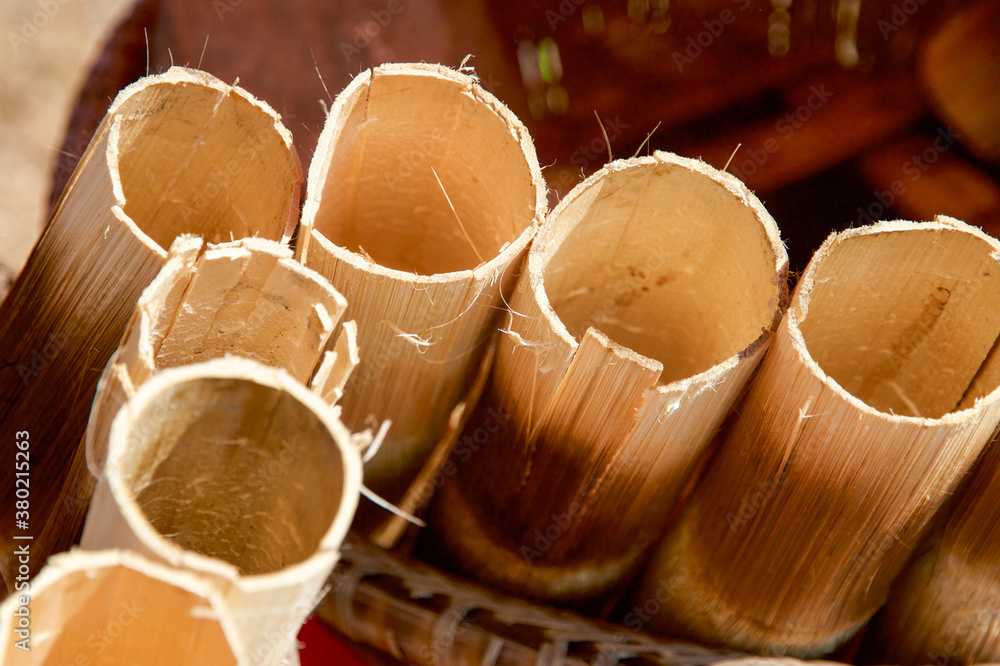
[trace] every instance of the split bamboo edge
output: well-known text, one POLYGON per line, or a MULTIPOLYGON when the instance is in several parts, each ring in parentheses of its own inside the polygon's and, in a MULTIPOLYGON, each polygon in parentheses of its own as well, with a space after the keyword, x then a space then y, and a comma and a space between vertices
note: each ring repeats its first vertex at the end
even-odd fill
MULTIPOLYGON (((546 189, 529 134, 519 120, 472 76, 436 65, 393 64, 362 72, 338 95, 328 117, 311 164, 298 247, 300 261, 325 276, 349 302, 345 317, 357 322, 361 361, 345 387, 342 403, 344 423, 356 431, 392 422, 378 454, 366 463, 366 485, 390 501, 399 502, 447 430, 451 414, 469 388, 483 360, 505 300, 514 285, 522 259, 546 210, 546 189)), ((377 530, 388 517, 382 512, 360 516, 358 529, 377 530)))
POLYGON ((145 382, 125 404, 112 422, 105 472, 97 486, 80 545, 86 549, 124 548, 196 575, 219 593, 252 665, 265 666, 276 663, 296 650, 296 633, 320 599, 357 506, 361 482, 361 459, 355 443, 331 406, 285 372, 244 358, 230 357, 162 370, 145 382))
MULTIPOLYGON (((86 467, 82 441, 90 406, 102 368, 120 341, 140 293, 162 268, 170 242, 180 233, 195 233, 214 243, 250 236, 287 241, 298 217, 298 201, 302 172, 288 133, 273 110, 240 89, 193 69, 173 68, 164 74, 146 77, 124 89, 113 102, 55 208, 26 265, 0 307, 0 347, 6 354, 0 372, 0 435, 13 442, 15 432, 29 432, 32 443, 32 474, 47 481, 32 490, 30 528, 33 538, 33 573, 54 552, 65 550, 79 535, 92 486, 86 467)), ((0 532, 0 573, 10 590, 15 545, 10 531, 0 532)), ((14 475, 0 477, 0 504, 14 505, 14 475)))
POLYGON ((1000 243, 979 230, 947 217, 929 223, 885 222, 832 235, 816 253, 799 283, 788 312, 748 394, 720 438, 719 448, 680 517, 656 552, 633 598, 638 602, 657 593, 662 608, 646 623, 649 631, 759 653, 807 657, 828 654, 862 627, 886 600, 891 586, 934 516, 985 447, 1000 420, 1000 359, 996 352, 1000 322, 1000 243))
POLYGON ((713 435, 763 356, 785 307, 787 258, 775 223, 757 199, 736 178, 698 161, 658 151, 654 156, 613 162, 577 186, 547 218, 535 241, 502 326, 493 369, 477 409, 443 468, 429 518, 430 533, 421 549, 435 562, 526 598, 579 606, 607 596, 632 578, 652 542, 661 535, 684 488, 713 435))

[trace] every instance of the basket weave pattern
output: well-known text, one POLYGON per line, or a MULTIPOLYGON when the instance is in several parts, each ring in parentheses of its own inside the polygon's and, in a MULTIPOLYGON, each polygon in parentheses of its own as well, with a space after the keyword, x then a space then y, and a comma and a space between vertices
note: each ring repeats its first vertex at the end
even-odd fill
MULTIPOLYGON (((789 666, 806 663, 798 660, 753 657, 737 652, 710 649, 687 643, 662 641, 616 626, 497 594, 469 582, 450 577, 423 564, 406 560, 350 535, 343 547, 341 559, 330 581, 332 589, 318 611, 320 617, 349 639, 372 646, 406 664, 434 666, 453 664, 564 666, 578 665, 611 666, 618 664, 685 666, 783 664, 789 666)), ((810 664, 833 664, 837 662, 814 661, 810 664)))

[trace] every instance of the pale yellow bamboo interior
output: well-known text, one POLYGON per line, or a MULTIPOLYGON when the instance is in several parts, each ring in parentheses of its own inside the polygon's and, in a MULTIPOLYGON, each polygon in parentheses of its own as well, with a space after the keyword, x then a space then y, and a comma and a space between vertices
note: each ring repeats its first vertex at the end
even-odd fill
POLYGON ((274 240, 281 239, 292 210, 297 210, 298 202, 290 200, 297 191, 296 165, 274 116, 232 89, 225 90, 168 78, 125 100, 116 111, 109 141, 125 201, 123 211, 164 250, 181 233, 198 234, 214 244, 254 235, 274 240), (176 88, 183 87, 183 96, 176 88))
POLYGON ((404 73, 382 74, 378 71, 345 102, 342 127, 338 133, 313 227, 334 244, 367 255, 383 267, 425 275, 468 270, 494 258, 506 244, 513 242, 531 223, 536 209, 536 187, 522 147, 505 120, 476 96, 477 92, 461 81, 414 68, 404 73))
POLYGON ((824 371, 850 393, 881 412, 937 419, 959 408, 965 408, 1000 386, 1000 378, 992 362, 1000 328, 1000 274, 992 248, 984 239, 964 231, 937 227, 900 233, 884 233, 860 236, 836 246, 817 267, 805 314, 800 315, 800 328, 811 355, 824 371))
POLYGON ((775 279, 775 255, 765 229, 753 208, 733 192, 701 173, 669 163, 636 170, 611 171, 602 182, 584 193, 561 212, 571 220, 562 227, 573 229, 561 243, 557 241, 544 269, 545 291, 553 308, 570 333, 579 341, 589 327, 595 327, 618 343, 663 364, 662 384, 699 374, 743 350, 772 326, 779 291, 775 279))
POLYGON ((333 523, 343 494, 344 469, 341 453, 330 431, 309 408, 285 391, 237 378, 204 378, 197 381, 178 383, 159 393, 134 419, 128 448, 119 461, 118 474, 155 530, 178 547, 228 562, 246 576, 271 573, 300 562, 314 554, 333 523))
POLYGON ((183 293, 175 303, 170 297, 175 284, 162 284, 162 302, 150 297, 147 307, 153 333, 150 342, 155 370, 201 362, 231 354, 253 359, 266 365, 283 368, 299 381, 306 383, 318 363, 330 334, 346 308, 346 302, 322 277, 293 260, 289 249, 275 243, 248 239, 236 243, 209 247, 200 258, 192 275, 186 277, 183 293))
POLYGON ((0 663, 9 665, 60 666, 83 664, 90 666, 160 665, 219 666, 238 663, 218 618, 219 610, 196 593, 128 567, 119 565, 86 568, 68 572, 30 596, 30 652, 14 647, 15 634, 6 631, 0 652, 0 663))

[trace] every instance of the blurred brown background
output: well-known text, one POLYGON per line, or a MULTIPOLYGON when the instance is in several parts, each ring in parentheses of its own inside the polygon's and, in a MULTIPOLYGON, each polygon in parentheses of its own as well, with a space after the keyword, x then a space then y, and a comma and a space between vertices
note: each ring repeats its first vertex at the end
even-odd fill
POLYGON ((78 90, 107 33, 118 23, 130 0, 68 0, 40 3, 36 0, 4 0, 0 6, 0 161, 0 262, 16 270, 24 263, 47 215, 51 166, 63 142, 66 124, 78 90))
POLYGON ((484 85, 509 105, 530 129, 555 199, 608 160, 608 143, 615 158, 659 148, 702 159, 741 177, 773 213, 788 244, 793 270, 800 270, 829 231, 878 219, 924 219, 947 213, 1000 234, 1000 3, 996 0, 579 0, 202 0, 15 0, 0 12, 7 35, 0 49, 3 97, 0 154, 9 176, 0 183, 0 259, 19 267, 47 210, 48 166, 55 157, 55 189, 58 193, 115 92, 146 72, 147 35, 150 72, 164 71, 171 63, 197 65, 229 82, 235 81, 276 108, 291 132, 306 166, 332 97, 361 69, 387 61, 430 61, 458 67, 468 54, 484 85), (18 40, 28 21, 44 23, 29 40, 18 40), (82 87, 76 110, 70 114, 67 105, 82 87))

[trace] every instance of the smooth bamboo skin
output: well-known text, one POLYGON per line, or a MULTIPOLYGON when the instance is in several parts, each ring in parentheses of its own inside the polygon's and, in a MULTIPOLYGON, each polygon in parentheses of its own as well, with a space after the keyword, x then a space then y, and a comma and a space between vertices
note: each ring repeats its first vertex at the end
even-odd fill
POLYGON ((104 480, 98 482, 81 543, 85 549, 125 548, 195 574, 215 588, 233 617, 237 634, 253 666, 273 665, 294 649, 298 630, 320 599, 357 505, 362 477, 359 452, 331 406, 286 373, 247 359, 231 357, 164 370, 150 378, 118 413, 112 425, 104 480))
POLYGON ((615 161, 573 189, 547 219, 530 251, 526 269, 513 296, 484 395, 443 471, 429 520, 431 531, 425 546, 437 563, 521 596, 557 603, 579 603, 605 595, 632 575, 642 555, 663 531, 679 495, 710 440, 757 365, 773 335, 787 299, 787 258, 774 221, 738 179, 698 161, 657 152, 653 157, 615 161))
POLYGON ((1000 418, 1000 392, 996 391, 999 361, 994 346, 1000 331, 1000 243, 978 230, 946 217, 927 223, 889 222, 832 235, 816 253, 798 286, 790 308, 750 390, 721 436, 720 447, 679 521, 656 551, 632 600, 640 610, 655 596, 658 612, 641 619, 649 631, 761 653, 809 657, 828 653, 862 626, 886 600, 891 585, 932 518, 986 445, 1000 418))
POLYGON ((949 513, 926 541, 917 548, 918 554, 894 586, 888 602, 880 611, 866 635, 871 651, 869 658, 899 665, 1000 663, 1000 447, 996 439, 978 463, 970 483, 962 489, 949 513))
MULTIPOLYGON (((85 465, 83 434, 101 370, 120 341, 139 296, 165 262, 166 249, 178 233, 197 233, 214 242, 255 235, 276 240, 288 234, 297 217, 301 170, 291 146, 291 137, 272 110, 242 91, 201 72, 174 67, 165 74, 144 78, 121 92, 96 133, 23 270, 0 310, 0 438, 13 443, 16 432, 28 431, 31 443, 31 505, 29 533, 34 537, 32 567, 35 572, 49 554, 66 548, 79 536, 92 484, 85 465)), ((12 522, 0 528, 0 575, 12 586, 12 522)), ((14 474, 0 474, 0 506, 15 506, 14 474)))
MULTIPOLYGON (((342 401, 344 422, 356 432, 391 419, 392 425, 378 454, 365 465, 366 484, 387 499, 398 502, 447 428, 448 418, 476 375, 507 296, 514 286, 521 260, 546 210, 546 189, 529 135, 518 119, 470 76, 435 65, 385 65, 359 74, 334 102, 311 164, 299 246, 301 261, 325 276, 349 303, 346 318, 357 321, 361 363, 346 385, 342 401)), ((365 521, 372 529, 387 516, 381 512, 365 521)))
POLYGON ((335 403, 358 359, 353 326, 342 327, 341 339, 326 347, 346 308, 346 301, 323 277, 292 259, 292 250, 281 243, 254 238, 207 246, 200 237, 181 236, 172 244, 164 268, 139 299, 125 339, 109 363, 100 382, 87 429, 87 463, 94 477, 102 477, 111 423, 121 406, 147 379, 164 369, 232 355, 250 358, 269 366, 282 368, 304 385, 316 376, 315 390, 329 403, 335 403))
POLYGON ((0 605, 0 629, 5 637, 0 649, 0 666, 38 666, 142 664, 146 666, 243 666, 249 663, 237 637, 232 616, 227 612, 217 591, 194 575, 158 564, 132 552, 120 550, 94 551, 75 550, 54 556, 29 585, 28 620, 26 651, 16 644, 23 639, 16 632, 23 614, 22 592, 15 592, 0 605))

